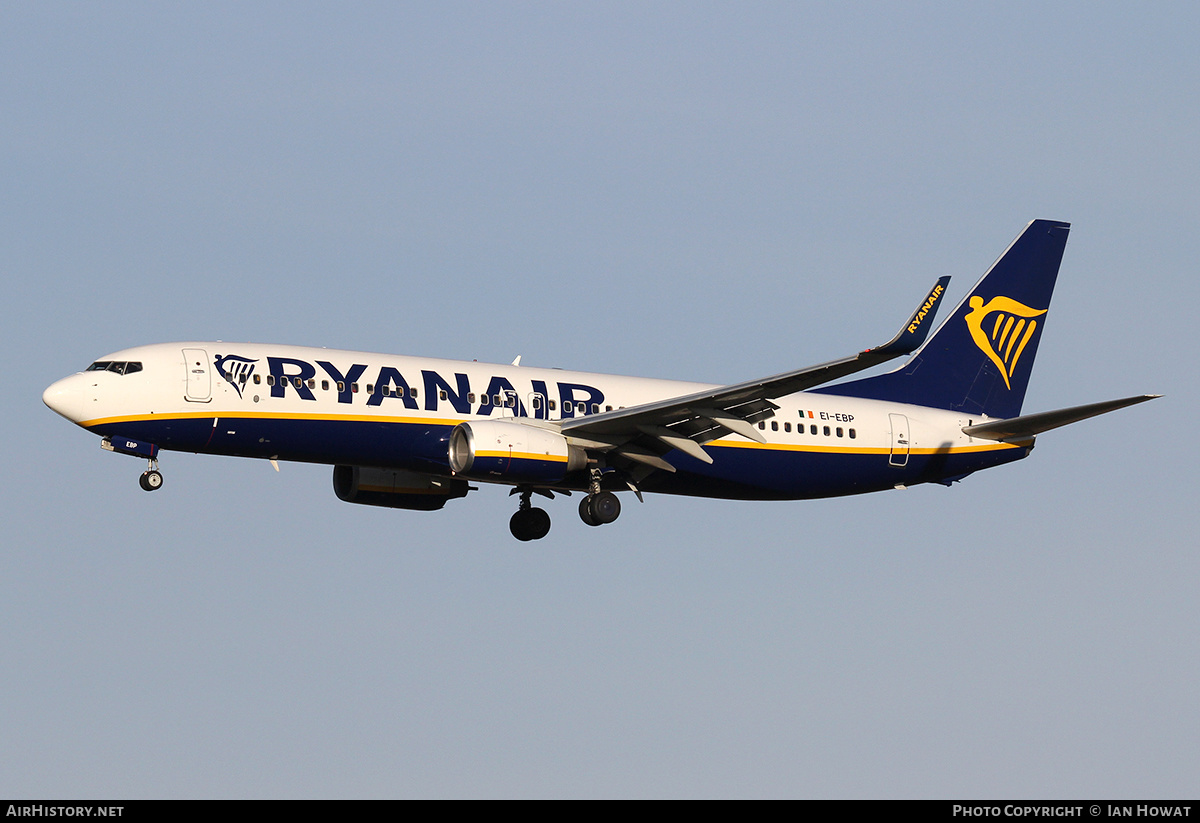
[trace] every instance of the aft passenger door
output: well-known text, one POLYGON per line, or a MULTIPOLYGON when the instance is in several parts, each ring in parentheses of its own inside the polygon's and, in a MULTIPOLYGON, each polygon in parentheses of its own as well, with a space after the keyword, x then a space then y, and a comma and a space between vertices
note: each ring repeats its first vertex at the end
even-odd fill
POLYGON ((891 428, 891 446, 889 464, 898 467, 906 466, 909 454, 910 444, 910 434, 908 421, 906 415, 898 414, 888 414, 891 428))
POLYGON ((185 400, 189 401, 206 403, 211 401, 211 374, 206 350, 202 349, 187 348, 183 350, 186 378, 185 400))

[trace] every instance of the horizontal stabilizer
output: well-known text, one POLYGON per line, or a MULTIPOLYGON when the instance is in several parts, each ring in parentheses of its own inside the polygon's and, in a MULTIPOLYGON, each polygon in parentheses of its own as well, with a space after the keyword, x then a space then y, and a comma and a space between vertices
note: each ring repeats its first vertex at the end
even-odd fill
POLYGON ((1023 440, 1039 433, 1160 397, 1162 395, 1143 395, 1137 396, 999 420, 963 427, 962 431, 970 436, 997 441, 1023 440))

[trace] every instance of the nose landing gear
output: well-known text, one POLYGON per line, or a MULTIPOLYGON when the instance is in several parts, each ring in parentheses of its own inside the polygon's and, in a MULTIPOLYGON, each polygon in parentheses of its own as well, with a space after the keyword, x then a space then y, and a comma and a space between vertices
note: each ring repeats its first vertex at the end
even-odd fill
POLYGON ((163 477, 158 468, 157 454, 159 450, 158 445, 125 437, 119 437, 115 440, 110 437, 104 437, 101 442, 101 448, 105 450, 138 457, 145 457, 148 461, 148 469, 142 473, 138 483, 144 491, 155 491, 163 485, 163 477))
POLYGON ((142 489, 146 491, 155 491, 162 487, 164 481, 161 472, 158 470, 157 461, 152 459, 148 469, 140 476, 139 483, 142 489))

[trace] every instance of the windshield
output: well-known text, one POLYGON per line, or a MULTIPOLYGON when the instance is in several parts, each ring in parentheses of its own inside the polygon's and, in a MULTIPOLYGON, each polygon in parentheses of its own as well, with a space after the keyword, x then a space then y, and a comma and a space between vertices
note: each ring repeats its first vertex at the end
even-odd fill
POLYGON ((128 374, 140 371, 142 370, 142 363, 138 361, 96 361, 87 368, 87 371, 107 371, 114 372, 118 374, 128 374))

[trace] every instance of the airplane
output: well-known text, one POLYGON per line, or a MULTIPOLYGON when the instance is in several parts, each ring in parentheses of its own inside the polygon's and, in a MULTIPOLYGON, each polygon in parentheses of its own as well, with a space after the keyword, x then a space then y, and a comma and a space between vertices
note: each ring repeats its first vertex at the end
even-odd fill
POLYGON ((930 483, 950 485, 977 471, 1028 457, 1039 433, 1158 397, 1143 395, 1022 416, 1022 405, 1069 231, 1069 223, 1034 219, 1018 236, 933 334, 929 333, 950 277, 941 277, 890 342, 844 358, 756 380, 721 386, 520 366, 421 358, 270 344, 203 342, 163 343, 114 352, 46 388, 42 400, 56 413, 102 438, 102 448, 148 460, 139 484, 148 492, 161 488, 160 449, 266 459, 331 464, 336 497, 351 503, 429 511, 476 490, 475 482, 505 485, 520 499, 509 530, 520 541, 541 539, 550 531, 550 516, 530 500, 580 492, 579 516, 589 527, 611 524, 622 511, 618 491, 673 494, 725 499, 794 500, 856 494, 930 483), (908 354, 906 362, 891 371, 831 385, 827 384, 908 354))

